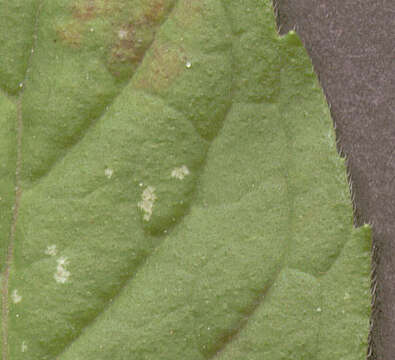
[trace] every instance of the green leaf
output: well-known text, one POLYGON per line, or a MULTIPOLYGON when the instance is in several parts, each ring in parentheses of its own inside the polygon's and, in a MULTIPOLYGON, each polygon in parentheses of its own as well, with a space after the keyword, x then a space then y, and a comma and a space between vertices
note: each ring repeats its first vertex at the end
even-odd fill
POLYGON ((365 359, 369 322, 369 272, 370 230, 367 226, 354 230, 344 161, 337 154, 329 110, 303 46, 294 33, 278 37, 270 0, 50 0, 0 0, 0 211, 2 303, 2 360, 38 359, 81 360, 169 359, 173 360, 298 359, 365 359))

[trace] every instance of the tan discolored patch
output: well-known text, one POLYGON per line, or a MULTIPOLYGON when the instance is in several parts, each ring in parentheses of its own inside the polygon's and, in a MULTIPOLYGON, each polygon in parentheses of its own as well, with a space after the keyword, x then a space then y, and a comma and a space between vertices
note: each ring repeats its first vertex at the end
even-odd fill
MULTIPOLYGON (((83 43, 86 37, 88 31, 91 27, 93 21, 100 17, 109 21, 110 17, 116 15, 117 11, 119 12, 119 6, 116 4, 120 1, 101 0, 83 0, 74 2, 71 6, 71 16, 68 23, 59 25, 56 30, 59 39, 65 44, 75 48, 80 47, 83 43)), ((105 45, 106 40, 103 36, 103 45, 105 45)))
POLYGON ((171 1, 159 0, 154 0, 150 1, 147 9, 144 13, 143 17, 143 21, 147 23, 148 24, 157 24, 157 23, 162 21, 166 13, 170 10, 172 3, 171 1))
POLYGON ((122 73, 122 69, 117 69, 117 64, 124 66, 130 63, 129 73, 133 72, 142 59, 147 49, 153 41, 158 27, 164 20, 172 8, 174 1, 164 0, 152 0, 144 2, 143 8, 136 9, 136 13, 131 16, 131 21, 122 24, 117 28, 114 29, 114 41, 111 48, 108 62, 112 73, 116 76, 122 73))
POLYGON ((122 79, 127 79, 133 74, 142 60, 146 51, 153 41, 158 28, 166 18, 175 4, 175 0, 135 0, 132 5, 122 0, 77 0, 72 3, 70 10, 70 17, 67 23, 60 24, 56 29, 57 34, 63 44, 83 50, 84 44, 92 49, 101 49, 105 59, 106 65, 111 74, 122 79))
POLYGON ((92 20, 98 17, 108 17, 113 15, 121 10, 121 1, 99 0, 85 0, 83 1, 75 2, 72 6, 72 17, 77 21, 87 21, 92 20))
POLYGON ((117 39, 114 43, 111 50, 111 60, 119 62, 125 62, 136 63, 140 62, 145 52, 147 45, 146 40, 139 36, 139 32, 135 25, 131 24, 127 24, 120 27, 117 32, 117 39))
POLYGON ((149 64, 149 72, 147 69, 136 78, 135 86, 140 89, 151 90, 158 92, 169 87, 182 72, 186 71, 185 64, 187 60, 183 50, 179 48, 175 48, 164 45, 153 48, 148 62, 149 64))
POLYGON ((73 18, 81 20, 89 20, 95 18, 97 13, 97 8, 96 1, 94 0, 90 0, 86 2, 81 4, 82 3, 77 3, 72 6, 72 14, 73 18))
POLYGON ((56 32, 59 39, 66 44, 72 47, 77 48, 81 46, 82 38, 82 30, 81 26, 79 26, 73 23, 69 23, 59 26, 56 30, 56 32))

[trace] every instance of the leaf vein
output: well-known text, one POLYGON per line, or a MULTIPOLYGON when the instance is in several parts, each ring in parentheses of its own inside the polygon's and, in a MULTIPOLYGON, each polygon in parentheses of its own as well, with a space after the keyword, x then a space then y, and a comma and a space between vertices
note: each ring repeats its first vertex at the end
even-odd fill
POLYGON ((23 130, 22 107, 22 103, 26 80, 29 72, 35 47, 37 42, 37 37, 39 20, 42 7, 44 1, 40 1, 37 10, 35 18, 33 36, 33 41, 24 78, 22 82, 22 89, 19 95, 17 103, 17 126, 16 139, 17 155, 15 175, 15 198, 13 208, 13 214, 10 231, 9 240, 9 244, 7 252, 6 263, 2 281, 2 334, 2 360, 9 360, 8 345, 8 340, 9 302, 9 285, 10 269, 13 261, 14 243, 20 203, 22 194, 21 181, 20 175, 22 166, 22 138, 23 130))

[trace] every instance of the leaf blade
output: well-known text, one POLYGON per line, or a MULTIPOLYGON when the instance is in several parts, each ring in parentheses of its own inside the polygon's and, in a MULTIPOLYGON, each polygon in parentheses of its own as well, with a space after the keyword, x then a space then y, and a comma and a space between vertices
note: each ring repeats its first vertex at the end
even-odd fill
MULTIPOLYGON (((99 77, 105 100, 113 103, 106 108, 99 98, 103 112, 93 124, 85 127, 78 107, 72 110, 78 115, 71 132, 82 126, 85 134, 68 147, 43 140, 58 131, 59 118, 53 122, 51 131, 36 139, 33 127, 24 133, 24 190, 18 222, 15 257, 11 267, 10 290, 10 353, 13 358, 124 359, 133 354, 138 358, 200 359, 235 356, 230 351, 246 351, 242 341, 255 341, 249 330, 260 312, 273 317, 270 327, 259 330, 258 338, 270 330, 270 339, 256 356, 269 352, 273 358, 283 358, 280 320, 290 303, 292 318, 287 357, 303 358, 319 353, 324 359, 329 350, 313 334, 322 327, 321 311, 314 311, 307 323, 311 331, 293 341, 292 334, 301 318, 301 301, 312 306, 324 303, 322 298, 327 291, 335 304, 339 300, 331 286, 347 264, 328 277, 326 285, 317 280, 321 273, 330 273, 346 251, 351 233, 351 207, 347 191, 344 165, 336 153, 328 110, 302 46, 294 34, 277 39, 271 6, 249 1, 233 6, 208 0, 198 2, 180 1, 171 9, 171 2, 140 2, 148 9, 156 9, 161 26, 135 75, 122 73, 129 83, 111 85, 99 77), (312 300, 304 295, 297 301, 270 304, 270 299, 283 299, 282 293, 298 297, 299 286, 310 286, 312 300), (263 47, 251 46, 256 39, 266 39, 263 47), (161 23, 165 8, 172 11, 161 23), (110 328, 116 336, 107 336, 110 328)), ((26 87, 25 118, 43 97, 38 78, 40 66, 47 69, 51 64, 34 65, 26 87)), ((342 344, 339 354, 354 354, 350 342, 358 340, 358 358, 362 357, 365 312, 345 324, 360 331, 342 344)), ((366 248, 356 241, 353 256, 359 256, 354 265, 367 265, 366 248)), ((358 285, 351 291, 351 297, 366 285, 367 273, 365 268, 357 275, 358 285)), ((100 72, 113 82, 114 65, 104 68, 100 72)), ((89 93, 85 110, 89 113, 97 92, 89 93)), ((78 17, 89 16, 89 9, 77 3, 78 17)), ((78 76, 91 67, 88 60, 77 71, 78 76)), ((63 95, 62 90, 49 101, 54 105, 63 95)), ((367 301, 365 296, 357 306, 362 310, 367 301)), ((77 97, 65 107, 69 108, 80 101, 77 97)), ((70 144, 70 136, 66 134, 60 140, 70 144)), ((44 13, 57 10, 54 2, 44 13)), ((74 82, 71 76, 62 86, 74 82)), ((330 334, 337 335, 335 323, 330 334)))

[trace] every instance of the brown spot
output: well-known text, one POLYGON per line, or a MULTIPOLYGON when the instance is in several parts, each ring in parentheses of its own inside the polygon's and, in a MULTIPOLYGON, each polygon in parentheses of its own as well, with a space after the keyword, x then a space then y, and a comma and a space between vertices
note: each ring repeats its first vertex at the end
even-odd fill
POLYGON ((74 23, 70 23, 59 27, 56 31, 58 36, 61 40, 61 41, 66 43, 72 47, 76 48, 80 46, 81 44, 81 30, 79 26, 76 26, 74 23))
POLYGON ((109 16, 115 16, 116 12, 120 10, 119 4, 113 1, 110 4, 110 0, 86 0, 83 2, 76 2, 72 7, 72 15, 74 19, 82 21, 88 21, 104 15, 108 17, 109 16))
POLYGON ((154 0, 152 5, 149 8, 144 14, 143 17, 145 21, 149 24, 156 24, 161 21, 168 9, 167 8, 170 2, 169 1, 161 0, 154 0))
POLYGON ((185 71, 185 63, 186 59, 181 48, 176 49, 163 45, 154 48, 149 59, 147 59, 148 66, 144 70, 136 79, 135 86, 142 89, 152 90, 156 92, 162 91, 170 86, 175 79, 179 76, 182 71, 185 71))
POLYGON ((121 23, 118 28, 113 22, 113 41, 110 49, 108 65, 112 74, 116 76, 129 76, 134 72, 138 65, 142 60, 147 49, 151 45, 158 27, 169 12, 174 4, 174 0, 145 0, 142 7, 134 10, 130 17, 129 23, 121 23))
POLYGON ((72 6, 72 14, 73 18, 85 21, 93 19, 96 15, 96 9, 95 0, 88 0, 87 2, 80 4, 77 3, 72 6))
POLYGON ((73 47, 80 47, 87 40, 95 43, 106 52, 107 64, 109 70, 113 75, 123 79, 131 76, 143 58, 147 49, 151 44, 158 28, 174 5, 175 0, 140 0, 133 6, 122 0, 72 0, 70 24, 62 25, 57 32, 63 42, 73 47), (91 27, 96 29, 96 24, 98 29, 94 37, 88 36, 91 27))
POLYGON ((136 63, 140 62, 143 56, 146 49, 147 45, 142 39, 138 38, 135 28, 134 24, 129 24, 122 27, 118 30, 117 37, 118 39, 113 46, 111 52, 112 57, 115 61, 122 62, 127 62, 136 63))

